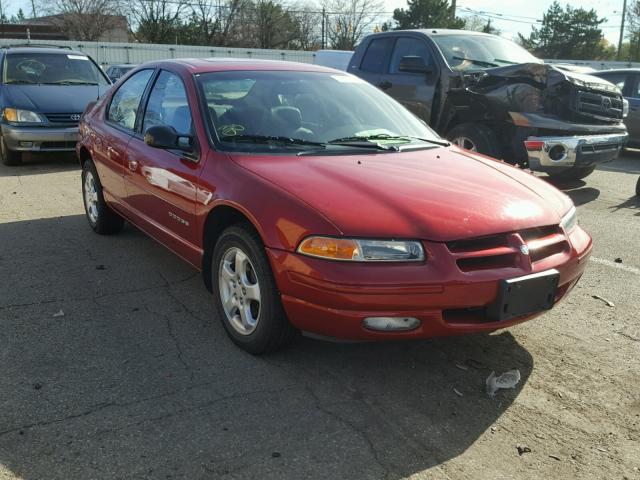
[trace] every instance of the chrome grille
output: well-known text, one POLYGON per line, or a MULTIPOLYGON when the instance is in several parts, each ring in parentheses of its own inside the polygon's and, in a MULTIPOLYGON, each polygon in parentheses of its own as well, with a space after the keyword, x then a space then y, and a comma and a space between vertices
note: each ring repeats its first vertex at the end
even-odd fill
POLYGON ((46 113, 45 115, 48 121, 51 123, 59 124, 67 126, 74 126, 79 124, 81 113, 46 113))
POLYGON ((616 120, 622 120, 623 116, 623 100, 621 95, 615 93, 595 92, 591 91, 577 90, 575 97, 574 108, 577 113, 584 116, 601 120, 611 121, 616 120))

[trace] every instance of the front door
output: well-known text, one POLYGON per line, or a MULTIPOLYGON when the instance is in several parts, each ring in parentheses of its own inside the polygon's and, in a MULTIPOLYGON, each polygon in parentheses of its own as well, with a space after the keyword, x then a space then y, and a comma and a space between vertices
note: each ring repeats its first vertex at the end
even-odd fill
POLYGON ((137 134, 133 136, 128 145, 125 172, 125 184, 127 191, 127 202, 143 220, 152 235, 160 237, 161 241, 188 260, 198 255, 195 245, 199 243, 195 237, 196 228, 194 228, 197 184, 202 165, 197 156, 177 150, 154 148, 144 142, 144 132, 151 126, 164 125, 173 127, 180 135, 194 137, 192 112, 184 82, 178 74, 161 69, 149 94, 142 120, 139 125, 137 134))
POLYGON ((389 62, 389 68, 381 77, 380 83, 386 87, 385 92, 398 101, 424 121, 430 124, 433 98, 434 98, 437 81, 439 77, 435 63, 429 47, 423 39, 412 37, 400 36, 396 40, 389 62), (401 72, 399 68, 400 60, 406 56, 417 56, 422 58, 426 66, 433 70, 429 73, 419 73, 401 72))

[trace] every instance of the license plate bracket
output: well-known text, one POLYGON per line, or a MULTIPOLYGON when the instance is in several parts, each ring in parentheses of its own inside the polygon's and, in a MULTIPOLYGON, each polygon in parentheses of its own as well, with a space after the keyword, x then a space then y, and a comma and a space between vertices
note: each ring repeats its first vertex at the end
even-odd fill
POLYGON ((487 307, 487 315, 491 320, 504 321, 529 314, 533 314, 545 310, 549 310, 553 307, 557 290, 560 274, 556 269, 550 269, 542 272, 506 280, 500 280, 496 301, 487 307))

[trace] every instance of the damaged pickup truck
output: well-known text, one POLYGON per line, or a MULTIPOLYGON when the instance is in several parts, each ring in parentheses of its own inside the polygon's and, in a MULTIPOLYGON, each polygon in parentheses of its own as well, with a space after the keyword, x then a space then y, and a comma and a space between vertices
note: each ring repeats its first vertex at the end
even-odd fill
POLYGON ((628 139, 626 129, 622 121, 629 107, 620 90, 608 81, 593 76, 561 70, 544 63, 513 42, 497 36, 475 32, 456 30, 403 30, 374 34, 365 38, 355 51, 347 70, 375 85, 402 103, 439 133, 456 145, 557 177, 577 179, 587 177, 598 164, 616 159, 628 139))

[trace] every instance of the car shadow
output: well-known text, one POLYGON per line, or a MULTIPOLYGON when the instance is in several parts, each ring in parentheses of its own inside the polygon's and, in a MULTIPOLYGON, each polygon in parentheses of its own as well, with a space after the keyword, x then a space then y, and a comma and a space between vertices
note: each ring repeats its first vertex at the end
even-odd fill
POLYGON ((599 189, 592 187, 586 187, 587 183, 583 180, 569 179, 560 179, 547 176, 540 176, 539 178, 543 179, 552 185, 566 193, 572 200, 576 206, 580 206, 595 200, 599 197, 600 193, 599 189))
POLYGON ((15 176, 23 176, 62 172, 81 169, 74 153, 65 153, 23 153, 22 164, 18 166, 7 166, 0 163, 0 177, 15 176))
POLYGON ((640 216, 640 197, 634 195, 620 204, 610 207, 613 213, 619 211, 617 210, 625 209, 638 210, 633 216, 640 216))
POLYGON ((255 358, 232 345, 214 314, 210 297, 196 271, 130 226, 114 237, 97 236, 89 229, 82 215, 0 224, 3 249, 0 258, 0 340, 3 377, 0 426, 0 467, 23 479, 116 478, 317 478, 400 479, 439 465, 463 453, 495 424, 525 386, 534 364, 530 353, 508 332, 406 342, 366 343, 335 343, 302 337, 287 350, 255 358), (523 378, 515 389, 501 391, 492 399, 484 391, 485 378, 494 370, 499 372, 518 367, 523 378))

